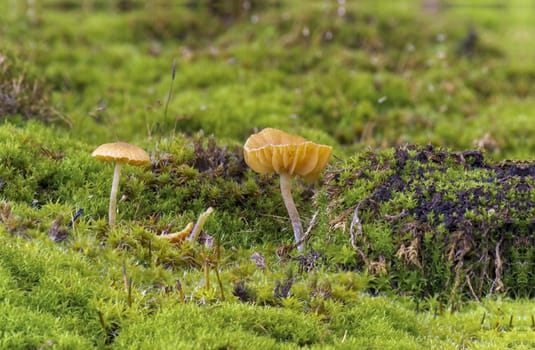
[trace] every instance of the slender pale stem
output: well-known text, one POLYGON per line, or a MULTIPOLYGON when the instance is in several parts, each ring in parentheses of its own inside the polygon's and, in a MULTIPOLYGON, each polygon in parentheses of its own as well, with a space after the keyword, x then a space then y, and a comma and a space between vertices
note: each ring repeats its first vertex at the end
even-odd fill
POLYGON ((109 225, 115 225, 116 219, 116 214, 117 194, 118 192, 120 175, 123 164, 122 162, 116 162, 115 165, 114 174, 110 196, 109 211, 109 225))
POLYGON ((205 222, 210 214, 213 212, 213 208, 209 207, 206 211, 200 214, 198 219, 192 231, 189 235, 187 239, 191 242, 196 242, 201 232, 205 222))
MULTIPOLYGON (((288 212, 291 221, 295 239, 296 243, 300 241, 303 234, 303 230, 299 215, 294 202, 291 191, 292 183, 292 177, 287 174, 280 174, 280 187, 283 200, 288 212)), ((303 251, 304 247, 302 243, 297 247, 299 251, 303 251)))

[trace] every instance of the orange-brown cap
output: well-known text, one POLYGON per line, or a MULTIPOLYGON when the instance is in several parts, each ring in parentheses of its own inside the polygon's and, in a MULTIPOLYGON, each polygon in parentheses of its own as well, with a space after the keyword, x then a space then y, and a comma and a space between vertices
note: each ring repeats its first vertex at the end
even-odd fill
POLYGON ((302 137, 271 128, 266 128, 260 132, 249 137, 244 146, 244 157, 247 164, 255 171, 259 173, 284 173, 294 176, 298 175, 302 177, 307 181, 315 181, 327 164, 332 152, 332 147, 311 142, 302 137))
POLYGON ((116 161, 132 165, 142 165, 150 162, 150 157, 146 151, 138 147, 128 143, 122 142, 116 142, 114 143, 109 143, 103 144, 98 147, 92 152, 92 156, 98 159, 109 161, 116 161))

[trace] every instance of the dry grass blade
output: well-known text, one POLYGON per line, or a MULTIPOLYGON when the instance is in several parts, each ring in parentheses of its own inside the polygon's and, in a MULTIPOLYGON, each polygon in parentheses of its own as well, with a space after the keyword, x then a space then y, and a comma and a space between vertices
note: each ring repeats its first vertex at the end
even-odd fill
POLYGON ((305 233, 301 239, 293 244, 292 247, 295 248, 304 243, 308 241, 311 236, 311 232, 314 227, 315 227, 317 223, 317 219, 319 212, 320 211, 316 211, 311 219, 308 227, 305 233))
POLYGON ((360 201, 357 205, 354 211, 353 216, 350 227, 350 239, 351 245, 355 250, 357 247, 357 237, 362 235, 363 231, 363 229, 361 221, 358 215, 361 206, 364 201, 360 201), (356 227, 356 232, 355 229, 355 225, 356 227))
POLYGON ((493 289, 497 292, 502 291, 504 287, 501 277, 503 268, 503 265, 502 260, 500 254, 500 246, 503 241, 503 238, 501 238, 496 245, 495 250, 495 278, 494 282, 495 288, 493 289))
POLYGON ((198 239, 204 225, 208 217, 214 210, 211 206, 207 210, 200 214, 198 219, 191 232, 187 239, 191 242, 196 242, 198 239))

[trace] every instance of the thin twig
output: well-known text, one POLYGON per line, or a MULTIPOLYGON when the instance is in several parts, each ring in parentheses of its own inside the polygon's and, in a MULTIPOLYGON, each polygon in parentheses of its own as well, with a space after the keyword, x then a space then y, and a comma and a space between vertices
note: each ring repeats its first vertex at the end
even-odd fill
POLYGON ((390 215, 386 214, 385 213, 384 218, 389 221, 394 221, 402 218, 406 216, 407 214, 405 210, 405 208, 404 207, 400 213, 395 215, 390 215))
POLYGON ((204 259, 203 266, 205 282, 205 289, 208 290, 210 289, 210 266, 208 261, 208 257, 204 256, 203 259, 204 259))
POLYGON ((220 241, 219 236, 218 236, 215 249, 216 249, 215 256, 214 268, 219 286, 221 295, 221 300, 225 301, 225 298, 222 280, 221 280, 219 272, 219 268, 220 252, 221 252, 220 245, 220 241))
POLYGON ((182 303, 185 303, 186 301, 185 295, 183 290, 182 285, 179 279, 177 279, 176 286, 175 286, 179 293, 180 299, 182 303))
POLYGON ((125 260, 123 258, 122 263, 123 280, 124 282, 126 292, 128 289, 128 278, 127 273, 125 260))
POLYGON ((360 207, 364 201, 360 201, 357 205, 354 211, 352 220, 350 226, 350 241, 351 245, 355 250, 357 247, 357 236, 361 236, 363 233, 363 229, 361 221, 358 215, 358 214, 360 207), (357 230, 355 233, 355 224, 357 226, 357 230))
POLYGON ((369 266, 369 260, 363 250, 359 247, 355 249, 357 249, 357 253, 361 258, 365 265, 365 266, 369 266))
POLYGON ((152 265, 152 242, 150 239, 148 242, 148 253, 149 267, 153 266, 152 265))
POLYGON ((292 244, 291 249, 292 250, 302 244, 307 242, 311 236, 311 232, 314 227, 315 227, 317 223, 317 219, 319 212, 320 211, 316 211, 312 217, 311 219, 308 227, 302 238, 299 241, 292 244))
POLYGON ((107 329, 103 315, 101 311, 99 310, 98 309, 98 313, 99 321, 100 325, 105 334, 107 333, 107 329))
POLYGON ((214 269, 218 283, 220 291, 221 299, 223 302, 225 299, 225 298, 223 286, 222 280, 221 280, 218 267, 218 266, 217 262, 216 265, 215 264, 214 269))
POLYGON ((200 214, 198 219, 193 229, 187 238, 190 242, 196 242, 203 227, 205 222, 210 214, 213 212, 213 208, 209 207, 206 211, 200 214))
POLYGON ((479 299, 472 286, 471 281, 467 273, 466 275, 466 281, 469 289, 473 297, 476 301, 477 302, 479 302, 479 299))
POLYGON ((498 242, 496 245, 495 250, 495 277, 496 275, 495 281, 496 286, 494 290, 497 292, 502 290, 504 286, 501 277, 503 264, 502 261, 500 254, 500 246, 503 241, 503 236, 498 242))
POLYGON ((71 220, 67 226, 67 227, 72 228, 76 220, 84 213, 84 209, 82 208, 80 208, 74 215, 71 220))
POLYGON ((132 305, 132 286, 133 280, 131 276, 130 277, 128 283, 128 294, 127 303, 129 307, 132 305))
MULTIPOLYGON (((172 96, 174 79, 175 79, 176 69, 176 57, 173 61, 172 74, 172 78, 170 86, 168 92, 168 94, 164 111, 164 116, 165 124, 167 124, 168 120, 168 106, 172 96)), ((176 121, 175 119, 174 130, 175 132, 176 130, 176 121)))

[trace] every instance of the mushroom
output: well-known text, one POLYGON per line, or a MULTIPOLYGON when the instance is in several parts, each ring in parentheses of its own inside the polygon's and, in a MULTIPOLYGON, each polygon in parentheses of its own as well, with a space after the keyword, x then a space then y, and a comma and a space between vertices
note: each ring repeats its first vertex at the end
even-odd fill
POLYGON ((116 209, 117 195, 119 184, 120 173, 123 165, 128 164, 137 166, 146 164, 150 162, 150 158, 147 152, 136 146, 123 142, 116 142, 103 144, 98 147, 92 152, 92 156, 98 159, 109 161, 115 161, 115 166, 110 197, 109 210, 109 224, 114 226, 116 219, 116 209))
POLYGON ((302 251, 304 247, 302 242, 303 228, 291 193, 292 179, 298 175, 308 182, 315 181, 327 164, 332 152, 332 147, 311 142, 302 137, 271 128, 267 128, 249 137, 244 146, 244 158, 249 167, 259 173, 276 173, 280 175, 280 185, 281 193, 291 221, 298 250, 302 251))
POLYGON ((186 238, 190 233, 192 230, 194 226, 194 222, 189 222, 186 227, 182 230, 174 233, 166 234, 159 237, 161 237, 167 239, 171 242, 173 243, 180 242, 186 239, 186 238))
POLYGON ((192 242, 196 242, 209 215, 214 211, 212 207, 209 207, 207 210, 200 214, 198 219, 196 223, 191 222, 181 231, 169 234, 161 235, 160 237, 168 239, 171 243, 181 242, 185 240, 192 242))

